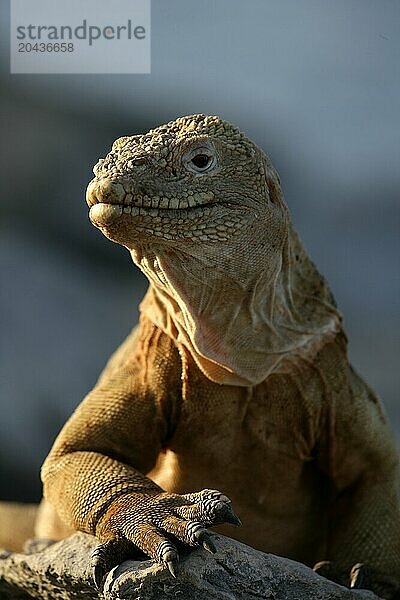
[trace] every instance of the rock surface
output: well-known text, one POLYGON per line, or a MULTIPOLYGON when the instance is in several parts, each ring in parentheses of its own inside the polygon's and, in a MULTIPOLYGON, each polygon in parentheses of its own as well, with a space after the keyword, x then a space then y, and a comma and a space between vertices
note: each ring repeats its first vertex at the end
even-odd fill
POLYGON ((161 600, 165 598, 176 598, 182 600, 284 600, 288 599, 303 600, 376 600, 376 595, 366 591, 351 591, 320 577, 307 567, 293 561, 257 551, 245 545, 220 535, 214 537, 218 552, 213 556, 201 549, 195 550, 181 561, 178 578, 172 578, 167 570, 151 561, 127 561, 114 569, 106 578, 103 595, 97 592, 92 584, 88 557, 98 542, 91 536, 79 533, 36 554, 0 554, 0 600, 28 600, 32 598, 47 600, 98 600, 103 598, 110 600, 119 598, 126 600, 161 600))

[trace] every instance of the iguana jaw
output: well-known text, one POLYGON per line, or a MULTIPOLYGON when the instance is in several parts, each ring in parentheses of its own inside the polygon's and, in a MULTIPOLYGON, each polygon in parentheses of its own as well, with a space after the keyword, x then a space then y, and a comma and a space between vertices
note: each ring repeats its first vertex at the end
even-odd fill
POLYGON ((238 202, 218 202, 212 192, 202 192, 191 198, 167 198, 146 196, 134 196, 126 191, 122 185, 103 179, 99 181, 95 177, 88 187, 86 197, 87 203, 90 208, 89 215, 91 222, 97 227, 110 239, 131 249, 143 242, 180 240, 220 242, 228 239, 246 224, 250 224, 255 217, 244 202, 241 206, 238 202))

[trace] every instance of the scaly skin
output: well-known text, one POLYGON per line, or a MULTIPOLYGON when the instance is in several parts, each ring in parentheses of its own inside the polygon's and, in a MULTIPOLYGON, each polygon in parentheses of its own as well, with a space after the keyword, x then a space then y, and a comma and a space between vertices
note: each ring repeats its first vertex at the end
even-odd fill
POLYGON ((106 158, 99 161, 87 193, 91 221, 110 239, 125 246, 151 283, 141 307, 141 322, 111 359, 98 382, 61 431, 42 469, 45 497, 67 527, 95 534, 101 543, 93 558, 94 576, 98 585, 109 568, 137 549, 166 564, 175 575, 178 555, 177 542, 214 550, 207 528, 218 523, 238 523, 230 499, 244 523, 234 537, 258 548, 317 566, 319 572, 356 587, 368 587, 388 599, 400 588, 400 533, 399 462, 389 425, 377 398, 350 366, 340 317, 326 283, 309 259, 290 223, 277 175, 268 157, 232 125, 216 117, 196 115, 173 121, 146 134, 119 138, 106 158))

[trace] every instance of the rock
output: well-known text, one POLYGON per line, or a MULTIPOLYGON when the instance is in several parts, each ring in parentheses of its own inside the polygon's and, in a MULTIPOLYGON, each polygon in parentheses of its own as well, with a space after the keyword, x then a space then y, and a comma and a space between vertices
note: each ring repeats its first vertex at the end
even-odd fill
POLYGON ((180 600, 284 600, 288 599, 303 600, 376 600, 376 595, 366 591, 350 591, 317 575, 310 569, 296 562, 258 551, 224 536, 214 535, 218 553, 212 555, 201 549, 195 550, 182 559, 177 579, 173 578, 166 569, 150 560, 142 561, 127 561, 111 571, 105 582, 103 595, 95 590, 90 576, 89 557, 97 542, 92 536, 78 533, 68 539, 55 544, 36 554, 0 554, 0 600, 30 600, 34 598, 45 600, 97 600, 101 598, 108 600, 122 599, 127 600, 161 600, 165 598, 176 598, 180 600))
POLYGON ((2 559, 0 554, 0 600, 7 599, 30 600, 34 598, 46 600, 76 600, 84 598, 88 600, 97 600, 102 597, 93 587, 90 573, 89 558, 92 551, 98 542, 94 537, 84 534, 75 534, 70 538, 50 546, 43 551, 32 554, 24 554, 14 553, 2 559))

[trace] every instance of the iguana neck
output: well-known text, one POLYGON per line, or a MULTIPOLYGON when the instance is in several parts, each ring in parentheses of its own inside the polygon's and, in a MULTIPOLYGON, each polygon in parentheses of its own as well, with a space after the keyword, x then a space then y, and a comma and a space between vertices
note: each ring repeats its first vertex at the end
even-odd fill
MULTIPOLYGON (((313 356, 340 328, 340 316, 325 282, 307 256, 296 233, 290 229, 275 260, 263 260, 264 256, 271 256, 264 243, 249 245, 244 251, 253 253, 248 265, 230 263, 222 248, 217 253, 205 250, 201 255, 179 248, 155 252, 131 251, 132 257, 149 279, 151 285, 140 307, 142 312, 179 344, 188 350, 203 373, 211 380, 221 384, 248 386, 257 385, 271 373, 286 367, 298 356, 313 356)), ((231 256, 244 256, 235 252, 231 256)))

